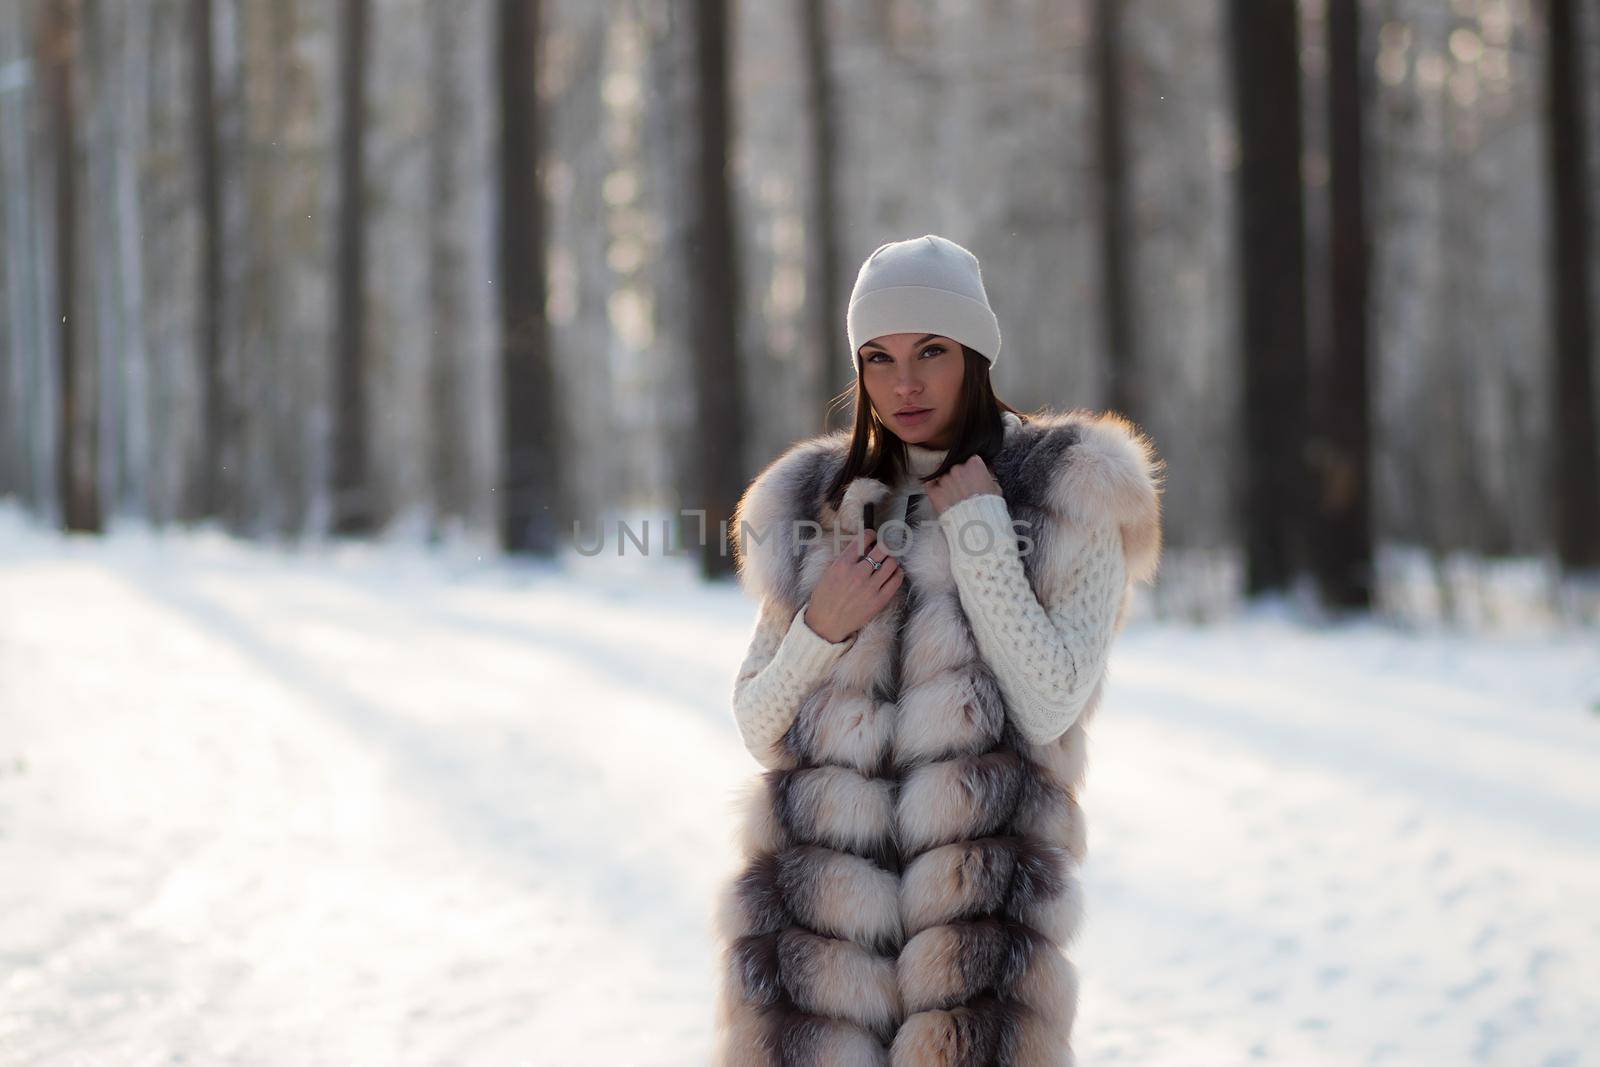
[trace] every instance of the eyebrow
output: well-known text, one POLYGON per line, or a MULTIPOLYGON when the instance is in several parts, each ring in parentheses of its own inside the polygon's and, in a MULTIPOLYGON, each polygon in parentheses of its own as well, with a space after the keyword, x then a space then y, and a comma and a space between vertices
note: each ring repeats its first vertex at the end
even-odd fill
MULTIPOLYGON (((915 342, 912 347, 917 347, 929 340, 941 335, 929 334, 925 334, 915 342)), ((887 352, 882 346, 870 342, 862 346, 862 351, 869 349, 874 349, 887 352)))

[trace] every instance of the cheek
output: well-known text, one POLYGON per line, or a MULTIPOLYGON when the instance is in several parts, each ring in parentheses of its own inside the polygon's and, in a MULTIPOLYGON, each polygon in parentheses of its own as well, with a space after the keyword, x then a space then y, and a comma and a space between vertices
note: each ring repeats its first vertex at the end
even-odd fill
POLYGON ((891 410, 890 405, 892 387, 881 380, 883 376, 873 373, 873 369, 869 366, 863 371, 862 382, 866 393, 874 408, 880 412, 891 410))
POLYGON ((959 396, 964 378, 964 365, 958 350, 953 358, 941 360, 937 385, 941 398, 947 402, 954 402, 959 396))

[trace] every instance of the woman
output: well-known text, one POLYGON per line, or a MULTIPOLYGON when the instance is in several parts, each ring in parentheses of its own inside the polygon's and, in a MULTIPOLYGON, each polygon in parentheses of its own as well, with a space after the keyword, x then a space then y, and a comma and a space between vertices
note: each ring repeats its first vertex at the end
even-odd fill
POLYGON ((733 540, 742 586, 760 602, 759 623, 734 687, 734 712, 745 744, 765 769, 742 804, 742 866, 720 899, 716 923, 724 960, 717 1020, 717 1063, 727 1065, 1068 1065, 1078 979, 1064 953, 1081 913, 1076 871, 1086 851, 1079 795, 1085 768, 1085 727, 1101 697, 1108 645, 1124 624, 1132 582, 1153 580, 1160 553, 1160 463, 1149 441, 1120 416, 1079 411, 1024 417, 994 396, 988 373, 1001 345, 975 256, 940 236, 885 243, 860 268, 846 322, 857 369, 855 429, 816 436, 794 445, 759 474, 739 501, 733 540))

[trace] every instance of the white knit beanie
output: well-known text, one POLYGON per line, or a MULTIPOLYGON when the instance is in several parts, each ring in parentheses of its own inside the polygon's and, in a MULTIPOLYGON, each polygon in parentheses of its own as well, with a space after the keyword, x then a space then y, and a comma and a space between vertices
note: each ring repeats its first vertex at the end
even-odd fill
POLYGON ((903 332, 936 333, 971 347, 994 364, 1002 343, 998 321, 988 302, 978 260, 969 250, 941 236, 930 234, 880 245, 862 264, 848 305, 847 328, 853 361, 859 362, 861 346, 879 336, 903 332))

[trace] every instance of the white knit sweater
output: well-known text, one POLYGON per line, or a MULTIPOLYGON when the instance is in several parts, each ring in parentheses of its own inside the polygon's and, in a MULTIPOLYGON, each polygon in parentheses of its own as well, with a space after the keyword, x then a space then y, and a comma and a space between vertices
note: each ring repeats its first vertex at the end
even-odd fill
MULTIPOLYGON (((953 577, 981 653, 996 678, 1020 734, 1035 744, 1048 743, 1063 734, 1078 718, 1102 677, 1127 579, 1120 532, 1109 517, 1099 523, 1065 526, 1057 536, 1068 539, 1058 547, 1073 559, 1061 586, 1034 593, 1017 549, 1008 506, 1000 495, 981 494, 958 501, 938 517, 950 546, 953 577)), ((756 628, 733 688, 733 711, 745 745, 756 759, 769 766, 772 745, 789 729, 804 697, 825 678, 833 664, 853 644, 854 636, 831 644, 804 623, 806 604, 790 615, 766 600, 760 606, 756 628)), ((912 472, 894 490, 881 519, 903 517, 908 495, 926 491, 917 479, 937 469, 946 452, 908 445, 912 472)), ((932 514, 926 499, 919 506, 919 515, 932 514)))

